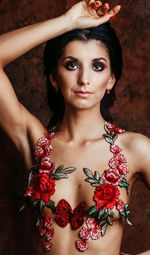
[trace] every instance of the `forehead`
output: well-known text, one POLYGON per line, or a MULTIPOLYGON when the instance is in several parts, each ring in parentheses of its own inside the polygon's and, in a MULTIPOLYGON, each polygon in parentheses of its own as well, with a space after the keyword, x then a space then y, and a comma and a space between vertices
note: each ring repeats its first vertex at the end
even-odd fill
POLYGON ((86 41, 76 40, 70 42, 65 46, 64 51, 61 57, 72 56, 78 59, 86 58, 87 59, 92 59, 96 58, 103 57, 109 60, 108 50, 107 49, 105 45, 101 42, 94 39, 86 41))

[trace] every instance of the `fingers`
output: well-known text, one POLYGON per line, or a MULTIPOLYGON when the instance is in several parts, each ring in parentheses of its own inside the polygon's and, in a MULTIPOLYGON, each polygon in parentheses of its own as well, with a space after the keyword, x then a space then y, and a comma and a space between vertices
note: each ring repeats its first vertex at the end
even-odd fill
POLYGON ((99 16, 104 15, 109 11, 109 6, 111 6, 107 3, 105 3, 105 4, 101 6, 102 7, 98 9, 97 12, 97 13, 99 16))
POLYGON ((110 11, 108 13, 110 17, 111 18, 115 16, 116 16, 116 14, 120 11, 121 7, 121 5, 118 5, 116 6, 110 11))
POLYGON ((98 0, 97 1, 93 0, 90 0, 89 3, 89 7, 91 7, 96 10, 102 6, 102 2, 98 0))
POLYGON ((108 14, 109 18, 111 18, 115 17, 118 12, 120 11, 121 7, 121 5, 119 5, 115 6, 112 10, 108 10, 110 9, 110 7, 108 3, 102 4, 102 2, 98 0, 94 1, 96 0, 89 0, 88 3, 89 7, 95 10, 98 16, 103 16, 108 14))

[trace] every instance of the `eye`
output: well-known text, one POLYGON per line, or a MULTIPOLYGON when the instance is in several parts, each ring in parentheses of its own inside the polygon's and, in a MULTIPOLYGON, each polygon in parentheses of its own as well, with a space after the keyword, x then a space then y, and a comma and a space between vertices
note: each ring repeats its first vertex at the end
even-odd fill
POLYGON ((78 68, 78 66, 76 62, 70 61, 72 62, 67 62, 65 65, 66 69, 69 70, 76 70, 74 69, 78 68))
POLYGON ((104 68, 104 64, 100 62, 95 62, 93 65, 94 70, 98 71, 102 71, 104 68))

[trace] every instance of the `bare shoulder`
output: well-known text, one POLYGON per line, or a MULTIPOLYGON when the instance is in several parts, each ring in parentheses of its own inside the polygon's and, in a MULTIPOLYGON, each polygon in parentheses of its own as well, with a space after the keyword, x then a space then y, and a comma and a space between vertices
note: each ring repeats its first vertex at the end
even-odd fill
POLYGON ((131 176, 131 177, 135 174, 140 174, 143 180, 144 180, 148 187, 150 186, 150 139, 144 135, 142 134, 131 132, 126 132, 120 135, 119 136, 119 140, 118 138, 120 145, 125 151, 130 166, 131 176))
POLYGON ((141 154, 148 152, 150 153, 150 138, 142 134, 134 132, 126 132, 119 136, 120 143, 122 143, 123 147, 125 147, 127 149, 132 153, 141 154))

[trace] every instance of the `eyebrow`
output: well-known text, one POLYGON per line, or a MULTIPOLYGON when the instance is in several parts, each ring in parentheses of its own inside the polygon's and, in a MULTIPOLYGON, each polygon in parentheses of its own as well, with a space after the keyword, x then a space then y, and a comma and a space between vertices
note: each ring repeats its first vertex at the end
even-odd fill
MULTIPOLYGON (((96 58, 92 60, 93 62, 103 60, 106 62, 108 61, 104 58, 102 57, 98 58, 96 58)), ((76 61, 78 61, 78 59, 74 57, 70 56, 68 56, 64 58, 63 61, 69 58, 70 59, 76 61)))

